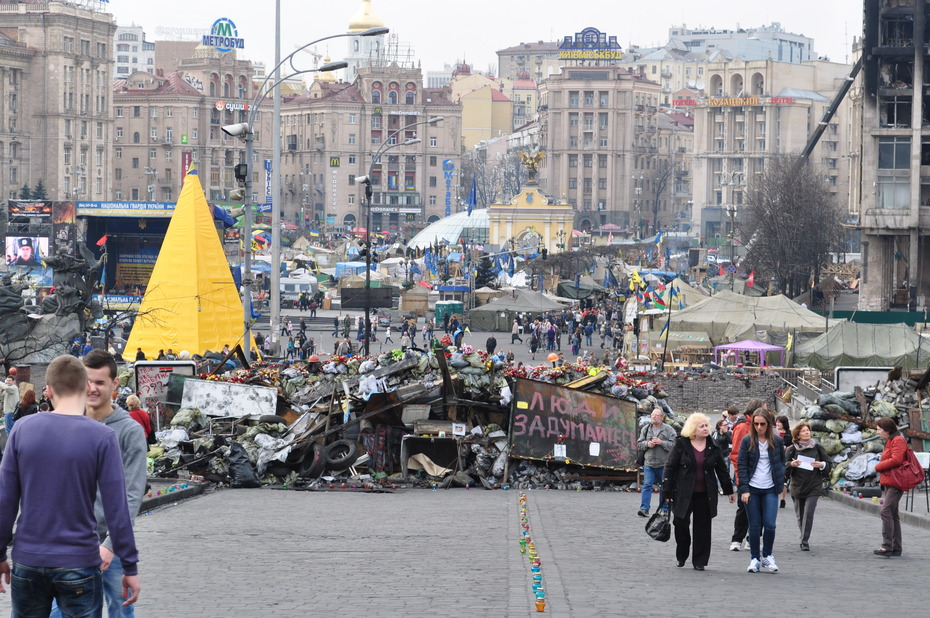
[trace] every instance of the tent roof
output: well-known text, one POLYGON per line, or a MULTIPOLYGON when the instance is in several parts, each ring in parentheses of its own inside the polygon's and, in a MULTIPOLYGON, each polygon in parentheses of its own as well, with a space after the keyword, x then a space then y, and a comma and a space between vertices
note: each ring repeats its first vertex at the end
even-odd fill
POLYGON ((782 346, 773 345, 751 340, 746 340, 733 343, 720 345, 714 347, 715 350, 757 351, 763 351, 761 352, 785 350, 786 349, 782 346))
POLYGON ((517 289, 482 306, 470 310, 470 313, 481 312, 521 311, 532 312, 555 310, 561 310, 562 306, 548 298, 540 292, 517 289))
POLYGON ((794 332, 823 332, 826 327, 822 316, 802 307, 783 295, 763 297, 750 297, 723 291, 683 310, 671 313, 671 329, 705 331, 716 345, 756 337, 758 331, 794 332))
POLYGON ((926 348, 920 356, 927 356, 930 349, 917 332, 904 324, 870 324, 850 322, 840 322, 830 327, 829 331, 811 340, 798 345, 795 354, 795 365, 804 365, 827 371, 839 366, 900 366, 906 369, 917 368, 918 352, 922 346, 926 348))

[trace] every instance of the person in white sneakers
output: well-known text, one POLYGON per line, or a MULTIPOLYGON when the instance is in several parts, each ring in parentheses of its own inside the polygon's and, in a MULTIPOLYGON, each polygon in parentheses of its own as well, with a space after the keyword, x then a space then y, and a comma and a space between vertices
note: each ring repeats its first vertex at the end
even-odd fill
POLYGON ((772 554, 775 537, 777 515, 779 510, 779 497, 784 485, 785 471, 785 452, 781 439, 774 433, 774 418, 768 410, 758 409, 753 413, 748 434, 742 439, 738 459, 739 498, 744 503, 749 523, 749 539, 751 558, 747 571, 757 573, 761 568, 773 573, 778 572, 778 567, 772 554), (762 545, 760 554, 760 531, 762 535, 762 545))

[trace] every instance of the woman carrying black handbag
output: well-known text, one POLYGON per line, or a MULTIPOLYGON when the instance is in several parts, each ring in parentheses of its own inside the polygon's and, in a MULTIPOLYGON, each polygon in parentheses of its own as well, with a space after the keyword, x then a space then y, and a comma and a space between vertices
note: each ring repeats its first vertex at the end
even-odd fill
POLYGON ((735 502, 734 490, 721 452, 709 437, 711 431, 708 417, 699 413, 694 413, 688 417, 682 429, 681 436, 676 439, 665 467, 662 498, 671 502, 675 534, 677 566, 682 568, 691 552, 694 570, 703 571, 709 560, 711 545, 711 519, 717 515, 718 479, 724 494, 728 496, 731 503, 735 502), (690 529, 693 520, 693 551, 691 551, 692 535, 690 529))

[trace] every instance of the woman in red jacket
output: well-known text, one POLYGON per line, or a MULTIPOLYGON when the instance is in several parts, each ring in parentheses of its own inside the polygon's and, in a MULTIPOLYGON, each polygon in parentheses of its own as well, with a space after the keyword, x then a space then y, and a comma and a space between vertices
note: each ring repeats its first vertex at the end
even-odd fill
POLYGON ((904 438, 899 432, 896 422, 889 418, 881 418, 876 422, 878 435, 886 442, 880 460, 876 465, 875 470, 880 473, 880 483, 883 489, 883 502, 880 512, 882 523, 882 533, 883 539, 881 547, 873 552, 876 556, 887 557, 897 557, 902 555, 902 540, 899 513, 899 502, 904 493, 902 489, 891 485, 891 477, 888 472, 904 463, 908 446, 904 438))

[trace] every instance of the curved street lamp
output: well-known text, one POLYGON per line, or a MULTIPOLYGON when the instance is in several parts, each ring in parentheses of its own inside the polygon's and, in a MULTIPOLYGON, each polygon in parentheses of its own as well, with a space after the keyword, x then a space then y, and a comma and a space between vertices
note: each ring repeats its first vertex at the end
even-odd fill
POLYGON ((364 312, 365 340, 365 357, 370 355, 371 324, 370 319, 371 230, 371 206, 372 192, 371 179, 374 167, 376 163, 384 153, 396 147, 412 145, 422 142, 420 138, 413 138, 401 143, 391 143, 391 139, 401 132, 416 126, 435 124, 445 119, 440 116, 407 125, 392 132, 381 145, 373 156, 366 176, 358 177, 354 181, 365 185, 365 201, 367 205, 366 220, 366 272, 364 301, 365 305, 364 312))
MULTIPOLYGON (((244 255, 242 281, 246 292, 243 296, 244 329, 243 334, 243 346, 247 353, 251 345, 251 286, 252 170, 254 143, 254 123, 260 106, 270 93, 275 92, 275 110, 273 134, 280 135, 279 85, 285 81, 304 74, 338 70, 349 66, 346 61, 330 62, 316 69, 299 70, 292 64, 296 54, 315 44, 331 39, 352 36, 376 36, 388 33, 389 29, 385 27, 376 27, 357 33, 342 33, 317 39, 298 48, 276 64, 259 86, 258 90, 249 107, 247 122, 223 126, 221 130, 228 135, 244 139, 246 148, 244 174, 237 171, 237 176, 244 185, 243 205, 245 218, 243 228, 245 254, 244 255), (278 77, 281 67, 287 62, 293 72, 283 77, 278 77)), ((272 195, 272 259, 270 304, 271 314, 270 335, 275 343, 279 333, 280 323, 280 211, 279 196, 272 195)), ((279 32, 276 32, 276 50, 280 49, 279 32)), ((275 148, 275 159, 278 160, 280 148, 275 148)), ((273 174, 280 174, 280 169, 273 169, 273 174)))

